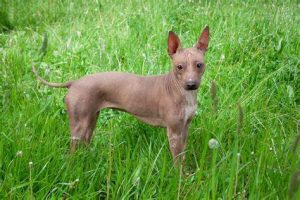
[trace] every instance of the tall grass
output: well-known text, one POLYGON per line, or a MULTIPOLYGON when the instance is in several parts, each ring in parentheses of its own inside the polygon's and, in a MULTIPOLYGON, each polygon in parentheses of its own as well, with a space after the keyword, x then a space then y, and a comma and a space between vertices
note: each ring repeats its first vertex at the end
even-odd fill
POLYGON ((152 1, 60 1, 56 0, 46 1, 4 1, 1 5, 0 35, 0 117, 0 199, 52 198, 95 199, 241 199, 273 199, 300 198, 299 186, 299 149, 295 140, 299 131, 300 107, 299 55, 300 45, 300 25, 299 4, 295 1, 152 1), (166 52, 167 32, 172 30, 179 34, 184 47, 190 47, 196 42, 201 30, 207 23, 211 28, 211 38, 206 58, 207 66, 202 85, 198 93, 198 111, 190 127, 184 176, 180 177, 178 169, 174 168, 168 146, 165 130, 146 125, 127 114, 110 110, 101 112, 90 149, 82 148, 72 155, 68 155, 69 141, 69 127, 63 99, 67 90, 49 88, 37 83, 31 71, 31 64, 36 63, 42 76, 51 81, 62 82, 100 71, 123 71, 146 75, 162 74, 170 71, 170 60, 166 52), (39 58, 45 33, 48 41, 47 49, 41 63, 39 58), (220 144, 219 148, 210 149, 207 142, 214 137, 220 144), (211 98, 211 83, 213 79, 216 91, 215 99, 211 98))

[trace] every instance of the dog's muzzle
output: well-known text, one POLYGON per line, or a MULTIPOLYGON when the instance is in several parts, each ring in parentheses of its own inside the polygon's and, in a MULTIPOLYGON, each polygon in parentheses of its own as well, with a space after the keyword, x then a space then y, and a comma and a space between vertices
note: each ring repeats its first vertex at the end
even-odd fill
POLYGON ((199 84, 198 84, 194 81, 188 81, 185 86, 185 89, 188 90, 194 90, 198 89, 199 84))

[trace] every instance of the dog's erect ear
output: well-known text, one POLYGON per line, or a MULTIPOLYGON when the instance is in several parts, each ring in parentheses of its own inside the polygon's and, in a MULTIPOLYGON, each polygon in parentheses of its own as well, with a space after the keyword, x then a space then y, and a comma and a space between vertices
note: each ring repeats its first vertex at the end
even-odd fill
POLYGON ((209 28, 207 25, 202 32, 196 45, 195 46, 196 48, 201 50, 205 52, 207 50, 209 41, 209 28))
POLYGON ((169 33, 168 40, 168 54, 171 56, 176 53, 176 52, 180 45, 180 41, 178 37, 174 32, 170 31, 169 33))

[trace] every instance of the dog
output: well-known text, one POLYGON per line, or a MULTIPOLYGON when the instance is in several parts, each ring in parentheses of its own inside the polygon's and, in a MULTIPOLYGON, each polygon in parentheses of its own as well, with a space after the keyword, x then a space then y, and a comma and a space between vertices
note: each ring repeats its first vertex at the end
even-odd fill
POLYGON ((105 108, 117 109, 126 112, 130 113, 142 121, 152 125, 166 128, 171 152, 175 163, 182 158, 187 144, 189 124, 194 116, 197 109, 197 90, 200 86, 201 80, 205 70, 204 56, 208 48, 209 38, 209 28, 207 25, 203 30, 196 44, 190 48, 182 48, 179 38, 174 32, 170 31, 168 37, 168 43, 167 50, 172 62, 172 69, 168 74, 155 76, 140 76, 128 73, 116 72, 104 72, 85 76, 80 79, 69 81, 65 83, 51 83, 41 78, 33 65, 32 69, 36 78, 44 84, 53 87, 68 88, 69 90, 65 98, 65 102, 70 122, 71 137, 70 150, 71 152, 75 150, 78 143, 83 140, 88 146, 90 142, 100 111, 105 108))

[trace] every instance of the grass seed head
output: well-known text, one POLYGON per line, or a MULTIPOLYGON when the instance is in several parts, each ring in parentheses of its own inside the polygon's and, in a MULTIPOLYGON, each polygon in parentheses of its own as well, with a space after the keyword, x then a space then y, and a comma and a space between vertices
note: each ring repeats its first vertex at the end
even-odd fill
POLYGON ((299 171, 297 171, 293 173, 291 177, 289 189, 289 197, 292 199, 296 193, 297 193, 300 181, 300 175, 299 171))
POLYGON ((42 60, 45 55, 46 55, 48 43, 48 36, 46 32, 43 37, 43 41, 42 46, 40 50, 41 60, 42 60))
POLYGON ((297 148, 300 142, 300 132, 296 137, 296 138, 292 146, 292 152, 295 153, 296 153, 297 148))
POLYGON ((218 108, 218 103, 217 92, 217 88, 216 84, 214 80, 211 81, 211 86, 210 90, 212 101, 212 107, 215 114, 217 114, 218 108))
POLYGON ((240 103, 240 101, 237 106, 238 108, 239 113, 238 118, 238 123, 237 130, 238 134, 240 134, 242 130, 244 117, 244 112, 242 107, 240 103))

